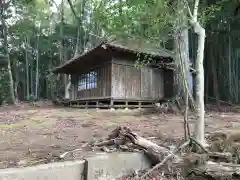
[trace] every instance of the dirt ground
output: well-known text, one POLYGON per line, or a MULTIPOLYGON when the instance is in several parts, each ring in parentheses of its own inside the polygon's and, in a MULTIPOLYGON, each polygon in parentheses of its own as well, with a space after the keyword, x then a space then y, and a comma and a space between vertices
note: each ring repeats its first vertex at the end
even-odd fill
MULTIPOLYGON (((175 115, 148 112, 135 110, 131 111, 118 110, 114 111, 107 110, 64 108, 59 108, 46 105, 45 106, 37 107, 22 105, 16 106, 0 107, 0 168, 14 167, 18 166, 33 165, 36 163, 41 163, 41 160, 50 157, 51 161, 64 152, 78 148, 82 149, 75 153, 65 159, 80 159, 89 154, 93 153, 84 145, 88 142, 102 138, 107 136, 111 130, 118 126, 127 126, 140 135, 146 137, 162 138, 170 140, 174 143, 174 140, 181 138, 183 135, 183 117, 175 115)), ((206 132, 209 133, 219 130, 223 130, 236 129, 240 127, 240 113, 226 113, 206 112, 206 132)), ((190 118, 190 127, 193 129, 194 118, 190 118)))

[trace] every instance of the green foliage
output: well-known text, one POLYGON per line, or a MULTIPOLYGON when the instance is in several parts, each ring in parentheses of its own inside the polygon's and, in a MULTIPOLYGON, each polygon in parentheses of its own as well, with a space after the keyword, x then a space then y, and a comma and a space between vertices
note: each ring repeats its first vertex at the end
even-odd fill
POLYGON ((9 102, 10 98, 9 93, 9 80, 8 75, 6 70, 2 68, 2 70, 0 67, 0 105, 4 102, 9 102))
MULTIPOLYGON (((29 76, 33 76, 29 83, 35 86, 37 47, 39 54, 39 91, 42 97, 50 97, 57 91, 63 91, 63 84, 61 79, 59 80, 56 75, 51 74, 50 70, 60 64, 59 56, 60 42, 60 29, 62 26, 63 32, 63 55, 66 60, 72 58, 75 51, 77 42, 79 43, 79 47, 80 53, 87 46, 92 46, 98 42, 101 36, 108 39, 115 37, 118 39, 124 39, 137 38, 142 40, 135 43, 130 44, 130 46, 140 45, 144 43, 153 44, 157 46, 150 48, 167 48, 172 49, 173 45, 171 42, 173 38, 175 24, 178 17, 177 6, 176 1, 168 0, 120 0, 116 1, 102 0, 71 0, 76 16, 74 15, 72 10, 69 5, 68 0, 64 0, 64 24, 61 23, 60 14, 60 5, 53 0, 13 0, 8 4, 4 18, 8 20, 9 44, 9 50, 14 82, 19 81, 19 84, 23 84, 26 93, 26 66, 25 58, 26 54, 25 50, 28 49, 29 69, 29 76), (27 37, 29 39, 29 43, 24 42, 27 37), (77 38, 78 31, 81 32, 77 38), (53 6, 57 6, 53 11, 53 6)), ((207 1, 201 1, 199 15, 202 24, 207 27, 210 25, 220 29, 226 29, 232 17, 231 12, 235 5, 232 1, 226 0, 211 0, 207 1), (223 23, 222 19, 227 19, 227 23, 223 23)), ((0 41, 0 67, 2 67, 0 77, 0 93, 5 100, 8 96, 8 91, 9 81, 6 75, 6 68, 4 52, 0 41)), ((139 54, 136 63, 137 68, 152 62, 152 56, 143 56, 139 54)), ((190 8, 193 6, 193 0, 189 0, 190 8)), ((34 94, 34 89, 30 88, 30 94, 34 94)), ((182 10, 187 12, 187 8, 182 10)), ((1 32, 0 30, 0 37, 2 37, 1 32)))
POLYGON ((100 20, 99 24, 102 29, 109 35, 114 35, 118 37, 127 36, 135 36, 147 39, 155 39, 157 38, 161 40, 161 36, 162 37, 168 34, 170 30, 169 27, 169 23, 172 18, 169 11, 167 7, 168 5, 168 1, 160 0, 147 1, 135 0, 130 1, 121 1, 121 3, 113 3, 112 1, 108 1, 100 2, 96 1, 98 9, 94 9, 94 14, 93 12, 94 19, 100 20))
POLYGON ((199 17, 201 24, 206 25, 208 23, 212 23, 212 21, 214 21, 219 13, 222 13, 226 4, 230 2, 229 0, 219 0, 213 3, 209 3, 203 2, 200 4, 199 17))

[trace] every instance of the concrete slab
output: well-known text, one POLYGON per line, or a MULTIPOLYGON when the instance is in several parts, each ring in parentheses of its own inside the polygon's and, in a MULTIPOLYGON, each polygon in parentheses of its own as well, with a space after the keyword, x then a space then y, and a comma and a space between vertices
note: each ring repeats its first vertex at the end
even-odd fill
POLYGON ((151 167, 151 163, 149 161, 143 153, 121 153, 117 152, 115 153, 100 153, 97 155, 93 157, 86 158, 87 174, 87 180, 113 180, 122 176, 133 172, 134 171, 143 170, 151 167))
POLYGON ((32 167, 20 168, 14 168, 4 169, 0 170, 0 180, 68 180, 66 179, 73 180, 85 180, 84 177, 84 169, 85 161, 75 161, 71 162, 63 162, 40 165, 32 167))

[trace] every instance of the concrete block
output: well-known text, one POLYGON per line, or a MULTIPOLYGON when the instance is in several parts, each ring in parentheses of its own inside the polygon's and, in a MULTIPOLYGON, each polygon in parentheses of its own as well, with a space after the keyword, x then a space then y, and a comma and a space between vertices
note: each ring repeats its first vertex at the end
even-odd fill
POLYGON ((130 153, 126 152, 122 153, 117 152, 115 153, 100 153, 97 155, 92 157, 86 158, 87 174, 87 180, 113 180, 122 176, 133 172, 134 171, 143 170, 151 167, 151 163, 149 161, 143 153, 130 153))
POLYGON ((84 177, 84 169, 85 161, 75 161, 71 162, 61 162, 42 165, 34 166, 35 167, 17 168, 1 169, 0 172, 0 180, 68 180, 66 179, 73 180, 85 180, 84 177))

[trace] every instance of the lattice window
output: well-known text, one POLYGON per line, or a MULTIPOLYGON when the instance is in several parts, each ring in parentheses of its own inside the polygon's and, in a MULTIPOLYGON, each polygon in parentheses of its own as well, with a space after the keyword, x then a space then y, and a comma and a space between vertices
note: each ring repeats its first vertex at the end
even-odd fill
POLYGON ((97 73, 94 71, 84 74, 80 75, 78 83, 78 91, 84 90, 86 89, 90 89, 97 88, 97 73))
POLYGON ((87 89, 90 89, 98 87, 97 86, 97 73, 95 72, 89 72, 87 75, 87 89))

